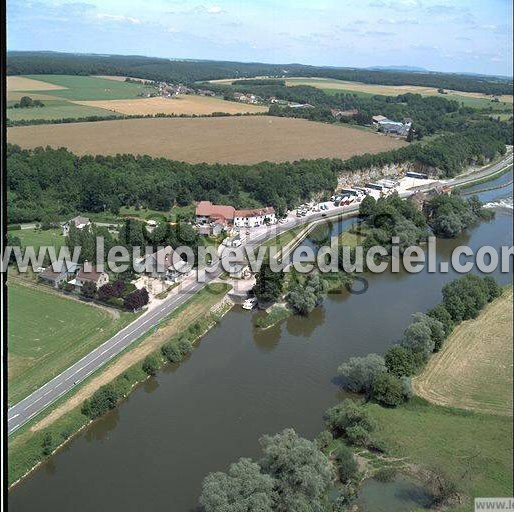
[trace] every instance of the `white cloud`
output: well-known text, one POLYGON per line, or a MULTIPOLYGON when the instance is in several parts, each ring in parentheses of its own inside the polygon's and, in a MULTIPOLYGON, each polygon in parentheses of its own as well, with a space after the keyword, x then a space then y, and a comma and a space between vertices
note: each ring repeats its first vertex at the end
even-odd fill
POLYGON ((206 11, 210 14, 220 14, 224 12, 222 8, 218 5, 207 6, 206 11))
POLYGON ((96 18, 100 20, 104 20, 122 23, 138 24, 141 24, 141 20, 139 18, 129 17, 121 15, 116 15, 101 13, 96 14, 96 18))

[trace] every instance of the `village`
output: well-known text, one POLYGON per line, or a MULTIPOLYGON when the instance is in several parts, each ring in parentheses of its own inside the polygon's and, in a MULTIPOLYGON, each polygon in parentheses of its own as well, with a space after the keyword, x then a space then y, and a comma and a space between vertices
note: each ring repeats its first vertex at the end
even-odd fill
MULTIPOLYGON (((335 216, 356 207, 367 195, 376 199, 396 193, 404 195, 413 189, 436 181, 427 174, 407 169, 397 169, 382 178, 374 175, 360 176, 360 182, 354 178, 340 178, 336 192, 327 200, 307 202, 279 217, 272 206, 249 209, 237 209, 230 205, 216 204, 206 200, 196 203, 194 217, 191 223, 199 236, 208 244, 215 244, 220 258, 226 250, 240 247, 261 237, 278 223, 286 229, 301 223, 309 224, 311 216, 317 219, 335 216)), ((137 274, 128 282, 121 282, 117 277, 87 261, 82 264, 65 261, 61 264, 37 268, 38 282, 70 295, 75 295, 85 300, 98 301, 107 306, 125 309, 153 309, 174 289, 183 283, 195 280, 197 270, 187 263, 169 244, 135 260, 137 274)), ((225 276, 242 299, 244 309, 251 309, 257 305, 250 294, 256 280, 246 260, 242 257, 240 261, 232 262, 225 276)), ((79 215, 61 224, 62 237, 67 237, 72 229, 81 231, 93 227, 91 219, 79 215)), ((150 234, 159 224, 155 219, 147 219, 145 228, 150 234)), ((116 232, 116 226, 110 225, 111 229, 116 232)))

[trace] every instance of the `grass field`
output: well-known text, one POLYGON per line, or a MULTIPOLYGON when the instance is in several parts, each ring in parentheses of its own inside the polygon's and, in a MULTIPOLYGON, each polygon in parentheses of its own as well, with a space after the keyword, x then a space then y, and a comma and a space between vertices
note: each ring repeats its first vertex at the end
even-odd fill
POLYGON ((513 375, 513 337, 512 332, 513 298, 512 287, 508 287, 501 296, 483 310, 477 319, 467 321, 458 326, 445 343, 441 352, 433 356, 420 376, 413 379, 415 393, 434 403, 496 414, 512 415, 513 399, 512 395, 513 375))
POLYGON ((104 117, 109 116, 116 115, 116 113, 105 109, 92 106, 82 105, 64 100, 51 100, 43 99, 44 107, 30 108, 7 108, 6 112, 7 118, 14 121, 40 119, 50 120, 70 118, 82 118, 92 116, 104 117))
POLYGON ((103 117, 112 116, 116 112, 94 105, 82 105, 74 101, 95 100, 112 100, 135 99, 142 92, 149 89, 143 84, 126 83, 97 77, 58 75, 31 75, 29 76, 9 76, 7 82, 7 97, 8 101, 7 118, 14 121, 41 119, 49 120, 95 116, 103 117), (26 96, 43 101, 44 107, 16 109, 12 108, 14 103, 20 100, 22 96, 26 96))
POLYGON ((408 461, 436 471, 442 471, 456 481, 460 489, 468 498, 468 503, 450 510, 463 512, 472 510, 472 498, 482 496, 512 496, 512 419, 494 415, 487 415, 432 405, 416 397, 411 402, 397 408, 384 408, 374 404, 369 404, 368 409, 379 424, 377 437, 382 440, 390 447, 388 454, 399 457, 407 457, 408 461))
POLYGON ((192 95, 182 95, 172 99, 160 97, 133 99, 118 100, 86 101, 78 102, 82 105, 91 108, 99 108, 127 115, 153 115, 161 113, 165 114, 188 115, 206 115, 215 112, 222 112, 230 114, 253 113, 265 112, 269 109, 263 106, 249 105, 217 98, 192 95))
POLYGON ((82 123, 13 127, 8 129, 8 141, 26 148, 33 148, 39 146, 66 147, 79 155, 90 154, 114 155, 118 153, 144 154, 195 163, 208 162, 251 164, 267 160, 273 162, 336 157, 345 159, 357 154, 380 152, 401 147, 407 143, 393 138, 348 127, 318 123, 299 119, 264 116, 249 117, 132 119, 128 120, 101 121, 94 123, 82 123))
POLYGON ((17 402, 45 383, 105 341, 135 318, 134 314, 110 311, 61 296, 52 290, 40 286, 23 284, 14 278, 9 280, 8 291, 8 395, 9 404, 17 402))
POLYGON ((53 246, 57 248, 65 245, 65 238, 62 234, 61 229, 40 230, 36 229, 21 229, 23 230, 12 231, 13 235, 19 238, 23 247, 34 246, 36 249, 42 246, 53 246))
POLYGON ((50 85, 50 89, 40 89, 40 91, 51 96, 72 100, 82 101, 87 100, 107 100, 136 98, 141 93, 148 90, 153 90, 142 84, 130 83, 89 76, 61 75, 27 75, 26 78, 43 81, 50 85))

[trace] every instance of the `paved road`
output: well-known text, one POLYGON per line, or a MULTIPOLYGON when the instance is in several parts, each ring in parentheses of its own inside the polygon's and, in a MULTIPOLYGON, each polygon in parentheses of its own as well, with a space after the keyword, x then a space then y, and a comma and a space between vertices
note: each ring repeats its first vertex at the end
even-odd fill
MULTIPOLYGON (((144 334, 154 327, 164 318, 185 302, 194 294, 218 277, 223 270, 220 269, 206 275, 205 283, 194 280, 188 280, 183 283, 179 293, 172 294, 157 307, 143 315, 53 379, 13 406, 8 409, 8 435, 13 432, 77 385, 129 346, 144 334)), ((305 217, 297 218, 291 215, 284 224, 278 224, 272 227, 258 229, 252 232, 252 236, 244 245, 249 248, 255 247, 287 230, 299 225, 309 223, 324 218, 336 217, 342 214, 350 214, 358 211, 358 205, 344 208, 333 208, 327 212, 314 212, 305 217)), ((512 165, 512 154, 508 154, 502 161, 487 168, 446 182, 451 186, 457 186, 495 173, 508 165, 512 165)), ((429 184, 418 188, 425 189, 433 188, 433 184, 429 184)), ((401 195, 406 196, 413 193, 409 192, 401 195)))

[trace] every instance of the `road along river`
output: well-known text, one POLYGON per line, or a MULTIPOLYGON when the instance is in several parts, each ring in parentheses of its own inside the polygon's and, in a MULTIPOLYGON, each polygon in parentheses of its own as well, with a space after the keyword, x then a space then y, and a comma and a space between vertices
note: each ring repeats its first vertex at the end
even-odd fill
MULTIPOLYGON (((351 356, 383 351, 401 335, 412 313, 428 309, 440 300, 441 287, 457 275, 451 274, 420 274, 379 274, 367 276, 370 288, 363 295, 333 294, 307 318, 292 317, 282 324, 258 333, 252 326, 252 313, 235 308, 205 336, 190 358, 180 366, 171 365, 136 389, 118 408, 92 424, 11 492, 8 500, 12 511, 75 511, 105 510, 131 512, 164 510, 186 512, 194 510, 204 477, 209 471, 226 470, 230 463, 243 456, 259 456, 258 437, 266 433, 274 433, 286 427, 293 427, 302 435, 313 437, 322 429, 322 412, 343 395, 334 382, 338 365, 351 356)), ((438 259, 447 261, 453 247, 465 244, 475 250, 484 245, 512 245, 512 184, 486 193, 482 199, 498 207, 495 220, 479 225, 455 240, 438 241, 438 259)), ((495 274, 502 285, 511 281, 510 274, 495 274)))

